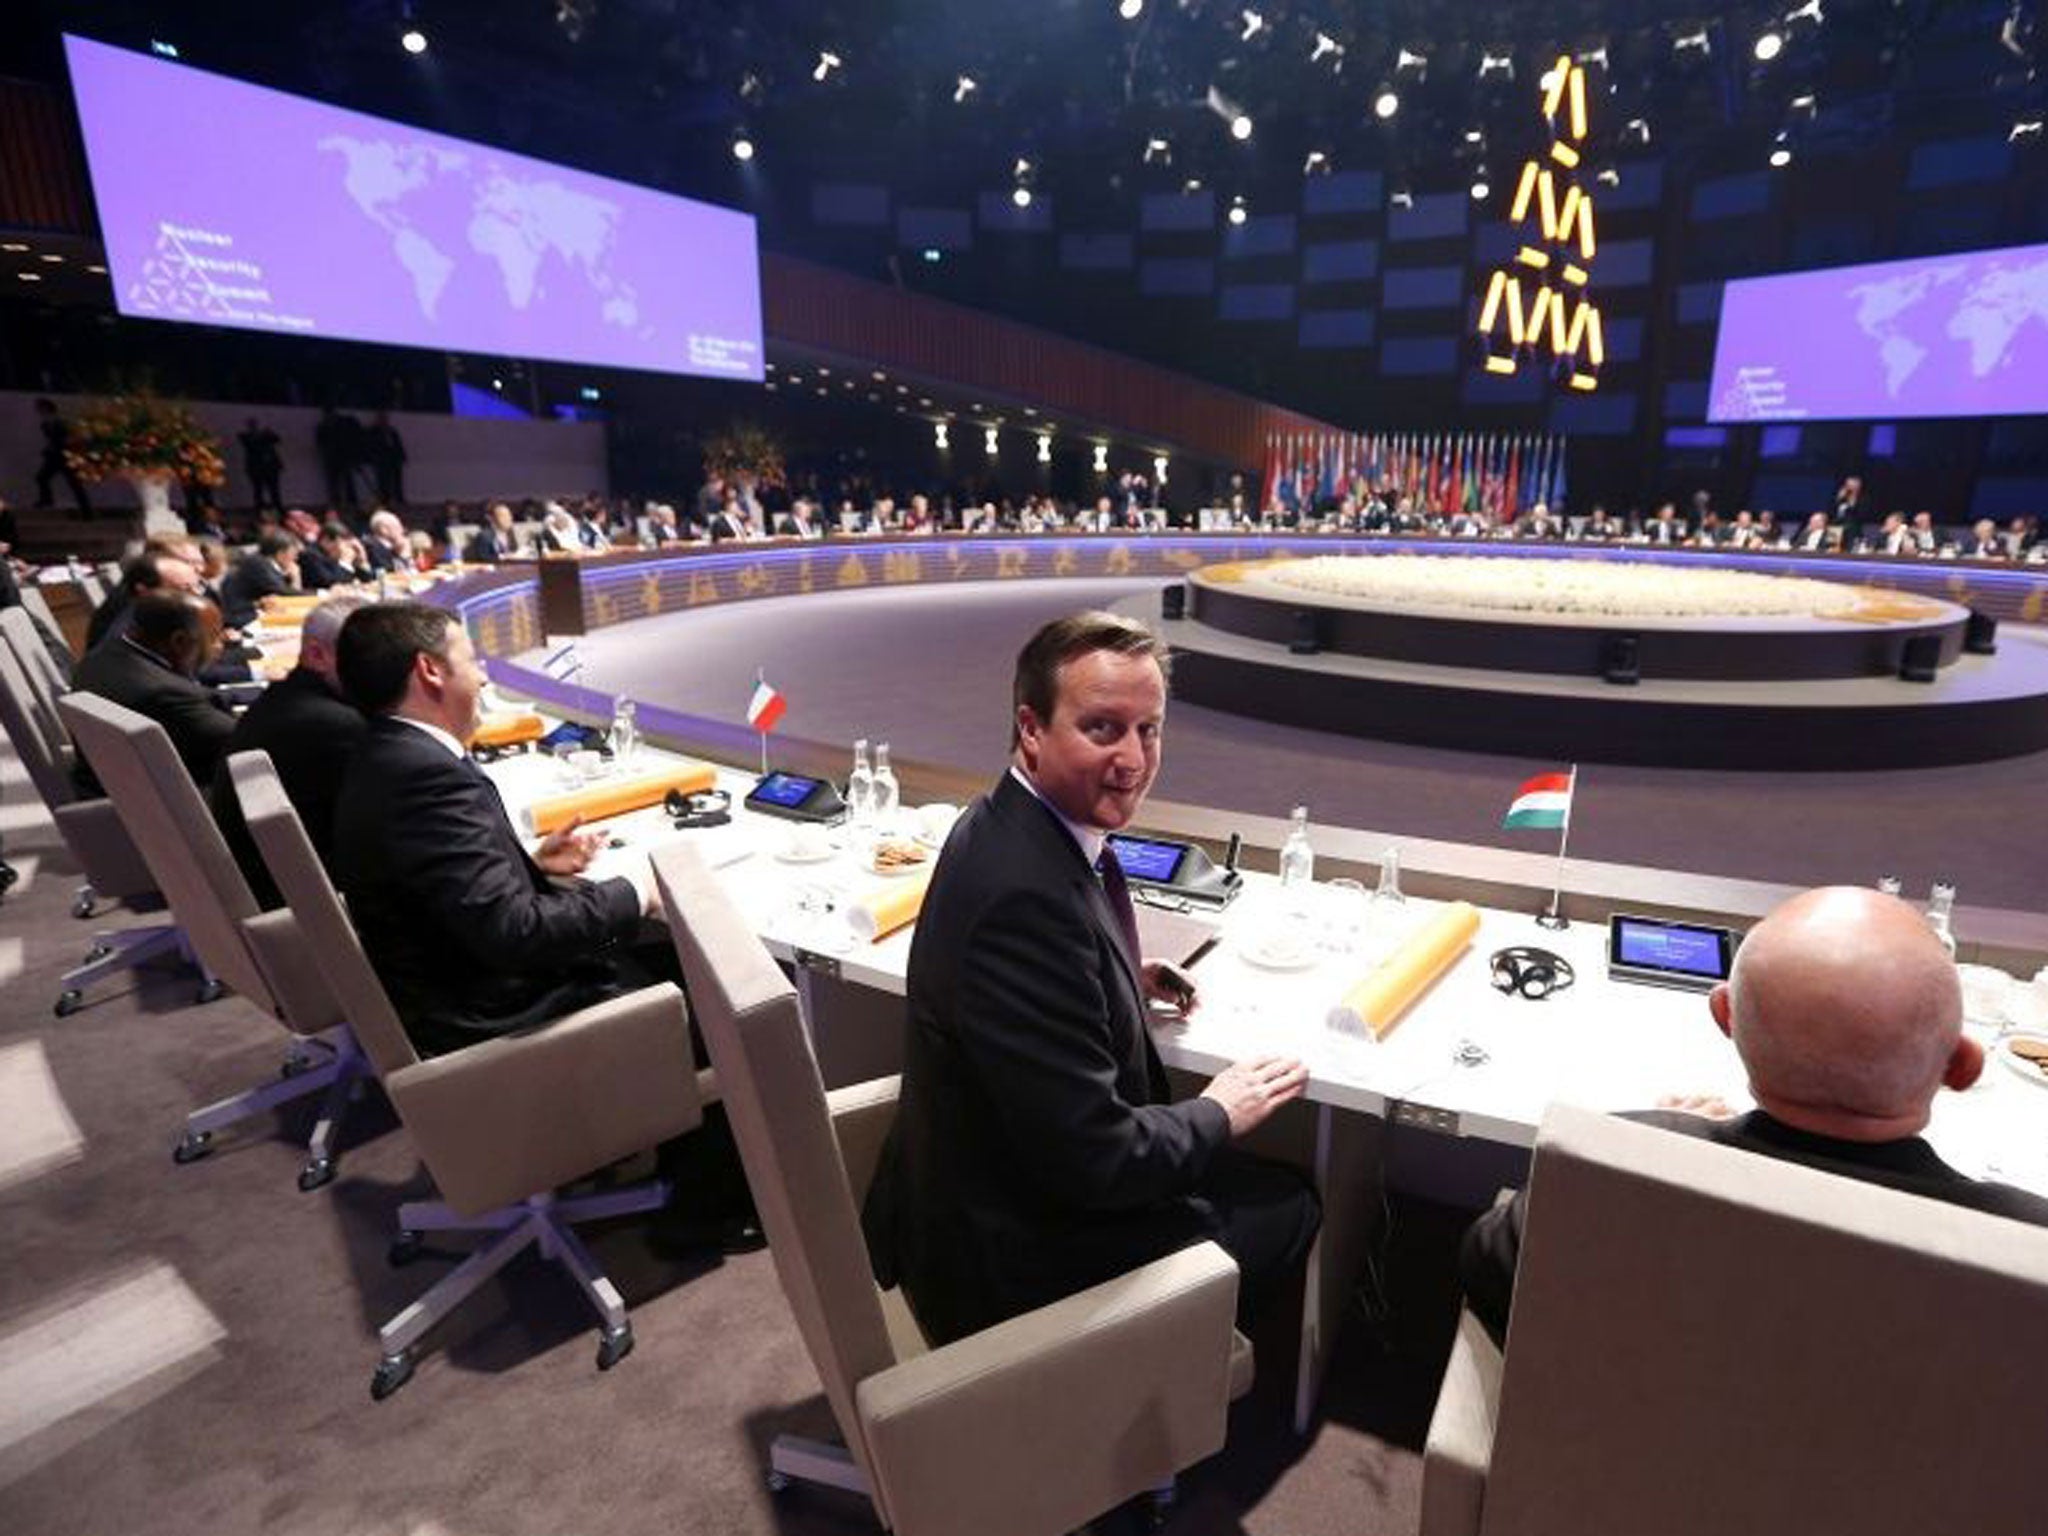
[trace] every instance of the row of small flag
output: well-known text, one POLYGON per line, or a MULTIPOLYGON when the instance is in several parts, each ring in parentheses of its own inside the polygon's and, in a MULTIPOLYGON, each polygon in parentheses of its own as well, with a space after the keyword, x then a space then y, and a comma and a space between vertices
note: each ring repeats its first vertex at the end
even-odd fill
POLYGON ((1330 499, 1363 495, 1388 484, 1415 498, 1420 509, 1504 517, 1524 513, 1540 502, 1557 509, 1567 500, 1568 440, 1558 435, 1281 433, 1268 436, 1262 507, 1277 505, 1296 511, 1330 499))

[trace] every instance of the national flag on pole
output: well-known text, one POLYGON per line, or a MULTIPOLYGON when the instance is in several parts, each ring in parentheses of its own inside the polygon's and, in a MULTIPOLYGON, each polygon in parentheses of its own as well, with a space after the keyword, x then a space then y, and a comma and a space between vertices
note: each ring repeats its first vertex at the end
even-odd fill
POLYGON ((786 710, 786 699, 762 678, 757 678, 757 684, 747 709, 747 721, 750 727, 765 735, 776 727, 786 710))
POLYGON ((1560 829, 1568 823, 1576 770, 1543 774, 1533 777, 1521 785, 1502 822, 1503 829, 1560 829))

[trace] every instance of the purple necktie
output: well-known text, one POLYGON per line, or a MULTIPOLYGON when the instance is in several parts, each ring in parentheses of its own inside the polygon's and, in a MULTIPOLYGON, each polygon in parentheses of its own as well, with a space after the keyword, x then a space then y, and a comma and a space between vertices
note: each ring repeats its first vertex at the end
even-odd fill
POLYGON ((1127 954, 1134 969, 1140 964, 1142 953, 1135 910, 1127 880, 1115 853, 1106 847, 1095 865, 1126 944, 1127 954))

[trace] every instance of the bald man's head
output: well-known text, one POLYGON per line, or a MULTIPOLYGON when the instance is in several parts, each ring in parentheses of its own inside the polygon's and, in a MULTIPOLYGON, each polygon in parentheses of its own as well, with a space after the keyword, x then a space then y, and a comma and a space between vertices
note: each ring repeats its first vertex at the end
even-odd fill
POLYGON ((1730 983, 1712 997, 1713 1012, 1736 1044, 1758 1104, 1779 1120, 1822 1134, 1853 1140, 1890 1140, 1914 1134, 1927 1123, 1932 1096, 1943 1083, 1964 1088, 1982 1067, 1981 1050, 1963 1035, 1960 986, 1953 962, 1920 913, 1897 898, 1864 888, 1832 887, 1807 892, 1781 905, 1754 928, 1739 951, 1730 983))

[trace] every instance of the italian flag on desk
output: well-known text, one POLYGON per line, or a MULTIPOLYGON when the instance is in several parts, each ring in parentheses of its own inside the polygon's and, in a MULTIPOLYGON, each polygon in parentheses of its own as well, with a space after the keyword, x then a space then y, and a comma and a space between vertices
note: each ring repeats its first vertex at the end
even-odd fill
POLYGON ((1537 775, 1521 785, 1502 822, 1503 829, 1560 829, 1568 824, 1575 777, 1574 770, 1537 775))

